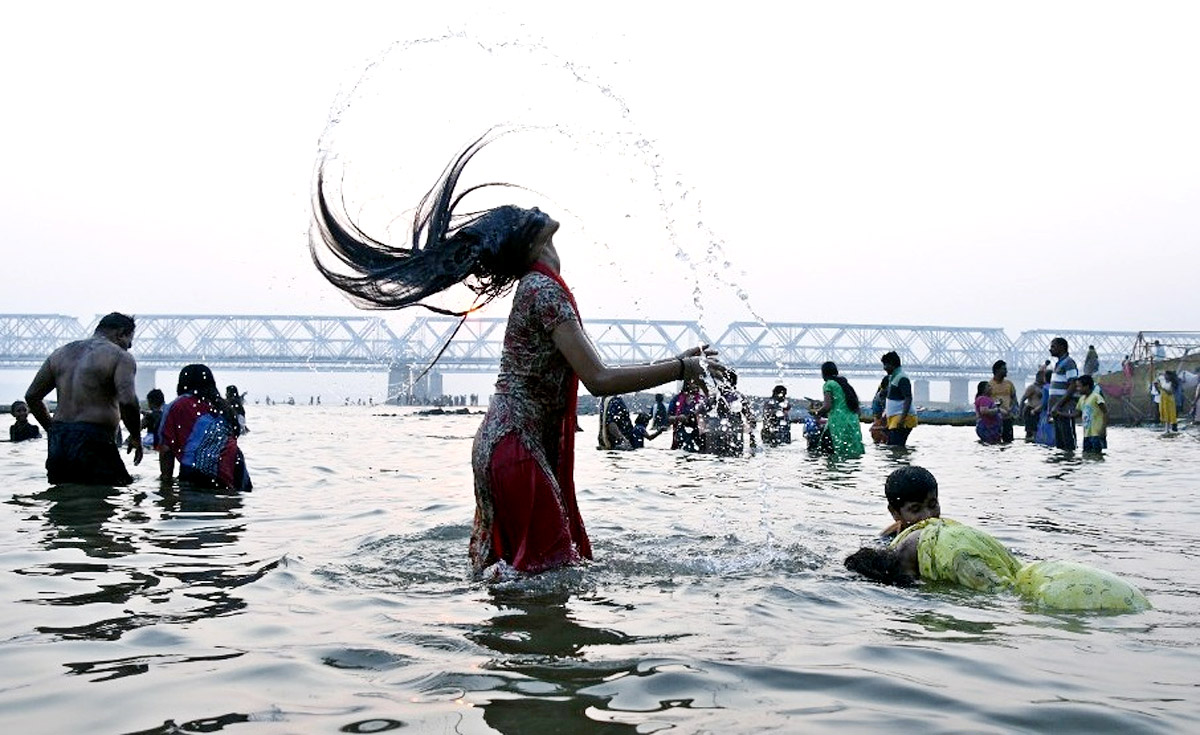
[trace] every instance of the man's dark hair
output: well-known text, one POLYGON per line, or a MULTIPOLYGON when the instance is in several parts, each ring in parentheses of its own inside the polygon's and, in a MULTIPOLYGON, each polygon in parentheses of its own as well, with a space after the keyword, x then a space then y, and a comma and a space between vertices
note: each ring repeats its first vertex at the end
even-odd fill
POLYGON ((885 366, 896 367, 901 367, 901 361, 900 357, 896 351, 890 351, 881 356, 881 361, 885 366))
POLYGON ((1091 375, 1085 375, 1081 375, 1078 379, 1079 384, 1084 388, 1089 390, 1094 387, 1094 380, 1091 375))
POLYGON ((910 465, 895 470, 888 477, 885 483, 885 494, 888 500, 889 506, 898 507, 908 502, 920 502, 931 496, 936 497, 938 490, 936 478, 927 470, 920 466, 910 465))
POLYGON ((868 547, 863 547, 845 559, 844 565, 849 570, 876 581, 899 586, 909 586, 914 584, 918 581, 910 575, 902 571, 898 555, 893 550, 868 547))
POLYGON ((147 403, 152 405, 155 404, 165 404, 165 396, 162 390, 157 388, 153 388, 147 394, 147 403))
POLYGON ((96 328, 97 331, 101 331, 121 334, 134 331, 136 326, 135 321, 132 317, 126 315, 118 312, 112 312, 101 318, 96 328))
POLYGON ((1002 368, 1007 368, 1006 360, 998 360, 993 364, 992 368, 993 374, 997 371, 1002 368))
POLYGON ((1062 337, 1056 337, 1051 340, 1051 344, 1057 343, 1061 344, 1065 352, 1069 352, 1069 348, 1068 343, 1066 339, 1062 337))

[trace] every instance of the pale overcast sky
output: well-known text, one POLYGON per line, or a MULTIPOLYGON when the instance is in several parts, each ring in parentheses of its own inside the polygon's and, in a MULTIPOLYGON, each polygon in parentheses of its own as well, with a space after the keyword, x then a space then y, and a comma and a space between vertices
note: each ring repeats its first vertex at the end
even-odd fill
POLYGON ((306 248, 312 173, 322 140, 342 165, 351 209, 375 232, 403 240, 405 215, 460 146, 497 123, 537 126, 496 142, 468 176, 503 179, 541 192, 539 205, 564 219, 557 245, 585 318, 700 318, 714 331, 744 319, 1005 327, 1011 335, 1033 328, 1200 329, 1196 274, 1200 219, 1200 7, 1195 3, 500 3, 46 3, 7 7, 0 79, 6 152, 0 183, 0 223, 5 277, 0 312, 91 316, 116 309, 132 313, 351 314, 355 310, 313 270, 306 248))

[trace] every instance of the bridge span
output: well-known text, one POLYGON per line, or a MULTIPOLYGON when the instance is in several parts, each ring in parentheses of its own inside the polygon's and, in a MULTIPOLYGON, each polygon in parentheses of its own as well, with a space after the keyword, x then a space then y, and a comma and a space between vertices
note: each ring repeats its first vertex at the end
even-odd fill
MULTIPOLYGON (((678 320, 599 319, 585 321, 585 328, 605 362, 634 363, 665 359, 697 344, 710 343, 740 375, 777 378, 817 376, 821 362, 833 360, 845 376, 881 377, 880 356, 891 349, 899 352, 906 371, 927 395, 929 381, 950 381, 952 400, 966 400, 969 382, 989 378, 993 362, 1007 360, 1014 380, 1026 380, 1047 357, 1050 338, 1063 335, 1080 361, 1087 344, 1095 345, 1103 368, 1113 369, 1131 351, 1137 332, 1040 329, 1021 333, 1014 341, 999 327, 769 322, 733 322, 719 332, 709 332, 698 322, 678 320)), ((440 395, 441 374, 497 372, 506 320, 500 318, 470 318, 465 321, 424 383, 414 387, 412 382, 454 333, 460 320, 442 316, 419 316, 396 331, 380 316, 168 315, 136 315, 138 328, 132 353, 138 358, 140 383, 152 382, 154 369, 174 370, 192 361, 235 370, 304 371, 389 371, 389 395, 412 391, 440 395)), ((0 314, 0 369, 34 369, 59 345, 91 334, 99 316, 84 322, 72 316, 38 314, 0 314)), ((1170 344, 1170 333, 1161 333, 1164 344, 1170 344)))

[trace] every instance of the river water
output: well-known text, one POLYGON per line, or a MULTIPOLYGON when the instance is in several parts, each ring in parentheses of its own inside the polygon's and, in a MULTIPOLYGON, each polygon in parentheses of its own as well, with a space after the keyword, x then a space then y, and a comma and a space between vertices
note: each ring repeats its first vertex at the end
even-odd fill
POLYGON ((244 448, 256 488, 242 497, 205 495, 161 486, 149 460, 126 489, 47 488, 42 469, 45 441, 0 445, 4 498, 0 518, 0 704, 7 733, 315 733, 404 731, 441 733, 876 732, 919 728, 926 733, 1179 733, 1200 730, 1200 589, 1197 433, 1165 439, 1149 428, 1113 428, 1105 460, 1069 458, 1033 445, 982 446, 969 428, 920 426, 907 453, 869 447, 865 457, 840 463, 810 456, 797 444, 735 459, 675 454, 662 437, 637 454, 593 451, 595 418, 583 417, 576 482, 597 559, 588 566, 490 586, 470 580, 465 555, 473 504, 468 453, 479 415, 418 416, 406 408, 252 406, 244 448), (902 463, 920 463, 939 477, 944 514, 985 528, 1025 559, 1063 558, 1087 562, 1127 577, 1145 590, 1155 609, 1131 615, 1045 614, 1008 595, 881 587, 848 574, 841 560, 890 521, 881 495, 885 475, 902 463))

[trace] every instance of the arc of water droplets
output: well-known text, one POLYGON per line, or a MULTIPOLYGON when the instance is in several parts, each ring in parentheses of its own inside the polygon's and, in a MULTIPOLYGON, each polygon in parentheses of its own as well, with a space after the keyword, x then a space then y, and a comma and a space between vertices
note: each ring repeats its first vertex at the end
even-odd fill
MULTIPOLYGON (((697 322, 703 333, 705 312, 701 265, 680 245, 679 220, 675 213, 677 205, 667 197, 662 156, 654 150, 652 141, 639 131, 628 103, 608 84, 601 81, 584 65, 558 55, 542 44, 521 40, 487 43, 462 31, 448 31, 441 35, 394 42, 370 60, 352 86, 336 97, 318 143, 318 166, 327 156, 337 157, 332 145, 332 133, 362 87, 394 53, 402 53, 416 47, 461 40, 473 43, 490 54, 513 49, 547 55, 576 80, 594 89, 618 108, 620 116, 631 129, 629 133, 618 133, 618 137, 632 137, 634 142, 623 146, 637 153, 641 162, 652 173, 652 184, 659 198, 659 208, 664 217, 669 239, 675 248, 675 258, 687 266, 692 280, 692 300, 697 312, 697 322)), ((756 322, 765 329, 768 321, 754 308, 749 295, 739 283, 727 275, 732 265, 725 251, 724 241, 704 222, 702 201, 694 195, 694 190, 677 179, 675 183, 680 201, 694 201, 696 227, 708 244, 702 263, 708 267, 708 276, 732 289, 756 322)), ((573 141, 572 131, 588 133, 587 139, 607 140, 610 136, 602 131, 585 131, 562 124, 534 125, 505 126, 509 132, 540 129, 559 133, 573 141)), ((635 293, 631 301, 638 312, 643 297, 635 293)), ((601 247, 611 256, 613 248, 606 242, 600 242, 601 247)), ((702 353, 700 362, 711 379, 707 363, 702 353)), ((783 374, 783 363, 776 358, 779 375, 783 374)), ((620 272, 620 267, 614 258, 609 262, 620 272)), ((718 391, 718 401, 725 402, 724 396, 718 391)))

